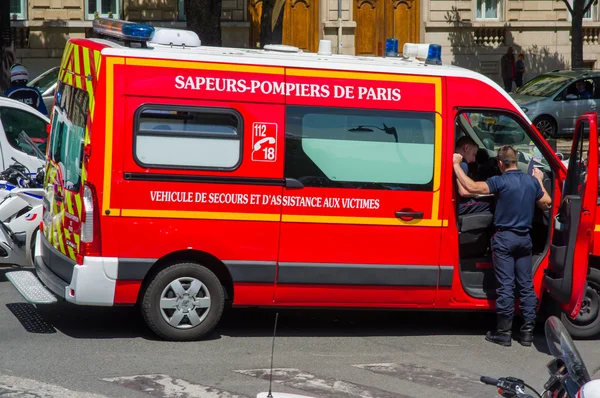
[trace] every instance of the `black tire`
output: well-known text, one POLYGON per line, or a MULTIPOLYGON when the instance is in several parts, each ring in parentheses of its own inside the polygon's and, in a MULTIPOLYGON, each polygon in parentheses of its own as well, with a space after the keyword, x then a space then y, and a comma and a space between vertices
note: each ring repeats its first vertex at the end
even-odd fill
POLYGON ((590 339, 600 335, 600 270, 592 267, 587 278, 588 285, 580 313, 575 320, 571 320, 565 313, 561 311, 560 319, 573 339, 590 339))
MULTIPOLYGON (((141 308, 142 315, 146 323, 152 331, 165 340, 178 341, 191 341, 203 339, 215 328, 222 316, 224 305, 224 288, 214 273, 207 268, 195 263, 178 263, 167 267, 156 274, 145 290, 142 297, 141 308), (198 325, 192 326, 190 319, 185 315, 184 321, 189 321, 190 325, 182 325, 187 328, 177 328, 168 323, 164 316, 160 304, 163 293, 172 283, 181 278, 192 278, 200 281, 207 290, 210 297, 210 303, 207 309, 208 313, 198 325)), ((200 319, 206 313, 200 309, 200 319)), ((175 296, 174 291, 168 291, 171 295, 175 296)), ((165 317, 169 317, 169 313, 165 313, 165 317)), ((174 309, 173 315, 179 310, 174 309)), ((168 299, 175 299, 175 297, 168 297, 168 299)), ((189 290, 184 285, 185 291, 189 290)))
POLYGON ((556 137, 557 133, 557 125, 552 117, 546 115, 542 115, 534 120, 533 124, 544 137, 545 138, 552 138, 556 137))

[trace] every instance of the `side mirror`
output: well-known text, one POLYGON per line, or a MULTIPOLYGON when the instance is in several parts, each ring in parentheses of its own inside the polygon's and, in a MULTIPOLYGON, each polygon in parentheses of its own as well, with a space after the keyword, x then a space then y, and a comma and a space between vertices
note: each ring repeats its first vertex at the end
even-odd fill
POLYGON ((569 94, 565 96, 565 99, 568 100, 576 100, 578 98, 577 95, 573 94, 569 94))

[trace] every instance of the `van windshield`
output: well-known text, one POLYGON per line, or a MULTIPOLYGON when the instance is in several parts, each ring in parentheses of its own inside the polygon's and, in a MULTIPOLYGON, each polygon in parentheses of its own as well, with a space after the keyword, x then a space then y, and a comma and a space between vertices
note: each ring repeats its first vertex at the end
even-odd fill
POLYGON ((522 95, 541 97, 549 97, 555 94, 567 83, 573 79, 567 76, 547 75, 541 75, 529 81, 517 91, 517 94, 522 95))

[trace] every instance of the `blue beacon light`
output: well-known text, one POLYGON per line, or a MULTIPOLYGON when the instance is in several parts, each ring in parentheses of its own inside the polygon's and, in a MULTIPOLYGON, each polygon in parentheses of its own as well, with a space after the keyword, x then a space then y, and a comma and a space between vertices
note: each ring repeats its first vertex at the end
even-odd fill
POLYGON ((429 47, 427 57, 425 62, 426 64, 430 64, 441 65, 442 63, 441 56, 442 50, 441 45, 437 44, 430 44, 429 47))
POLYGON ((394 38, 388 38, 386 41, 385 48, 385 52, 386 56, 398 56, 398 40, 394 38))
POLYGON ((93 29, 96 33, 122 40, 127 41, 145 42, 151 40, 155 32, 155 28, 149 25, 108 18, 96 18, 93 22, 93 29))

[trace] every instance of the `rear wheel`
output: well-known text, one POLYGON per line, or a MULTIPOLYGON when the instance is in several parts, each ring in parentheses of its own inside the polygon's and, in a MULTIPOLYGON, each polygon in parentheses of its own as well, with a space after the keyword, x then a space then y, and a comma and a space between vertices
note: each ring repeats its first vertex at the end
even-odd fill
POLYGON ((595 337, 600 335, 600 270, 591 267, 587 280, 587 286, 579 314, 575 320, 570 319, 565 313, 561 313, 561 320, 572 337, 576 339, 586 339, 595 337))
POLYGON ((224 289, 216 275, 205 267, 194 263, 178 263, 161 270, 153 279, 144 291, 141 309, 143 317, 148 326, 159 336, 167 340, 182 341, 200 340, 208 335, 219 322, 224 308, 224 289))

